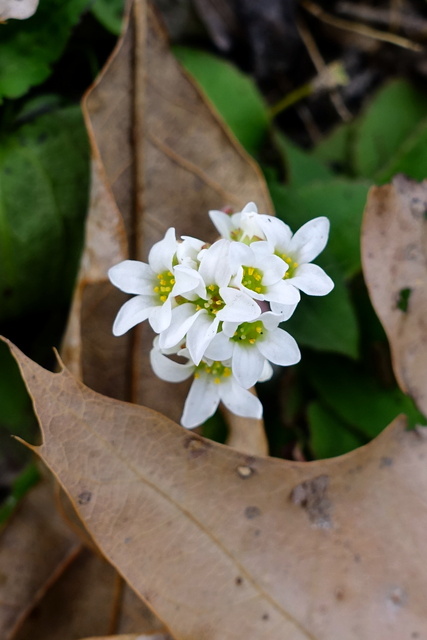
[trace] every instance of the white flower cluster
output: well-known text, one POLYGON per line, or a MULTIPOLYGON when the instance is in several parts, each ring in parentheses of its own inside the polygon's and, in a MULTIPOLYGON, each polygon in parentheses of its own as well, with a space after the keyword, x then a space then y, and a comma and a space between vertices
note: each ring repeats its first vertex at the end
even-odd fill
POLYGON ((271 363, 284 366, 295 364, 300 360, 300 352, 295 339, 278 325, 292 315, 300 299, 300 292, 320 296, 329 293, 334 283, 319 266, 309 263, 325 248, 329 231, 329 220, 323 216, 310 221, 293 234, 287 225, 275 217, 259 214, 255 203, 249 203, 241 212, 229 215, 220 211, 210 211, 210 218, 222 237, 211 245, 192 237, 184 236, 177 241, 174 228, 168 229, 163 240, 155 244, 149 253, 148 264, 130 260, 123 261, 109 270, 110 281, 119 289, 135 296, 124 304, 117 315, 113 328, 114 335, 119 336, 147 318, 156 334, 151 352, 151 363, 154 371, 161 379, 179 383, 194 374, 194 380, 185 403, 181 424, 188 428, 196 427, 212 416, 221 400, 234 414, 246 417, 261 418, 262 404, 249 390, 255 383, 269 379, 272 374, 271 363), (186 358, 186 363, 178 362, 174 356, 186 358))

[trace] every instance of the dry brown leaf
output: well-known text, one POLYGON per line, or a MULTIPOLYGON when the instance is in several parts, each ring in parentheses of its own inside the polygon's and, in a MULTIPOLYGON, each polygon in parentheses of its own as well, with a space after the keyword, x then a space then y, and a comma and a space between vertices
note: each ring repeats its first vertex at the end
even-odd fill
POLYGON ((52 484, 45 479, 22 500, 19 508, 0 535, 0 639, 7 640, 15 636, 17 630, 38 601, 42 598, 50 586, 81 551, 81 544, 77 537, 70 531, 54 508, 52 484))
POLYGON ((427 618, 425 609, 427 548, 427 437, 426 430, 406 431, 404 418, 399 418, 372 443, 340 458, 304 463, 248 456, 190 433, 149 409, 103 397, 81 385, 66 370, 54 375, 42 369, 12 347, 33 397, 43 430, 43 446, 34 449, 58 477, 100 548, 137 592, 158 614, 178 640, 303 640, 340 640, 421 638, 427 634, 427 618))
POLYGON ((418 184, 399 174, 392 184, 371 188, 364 216, 362 235, 362 256, 364 273, 372 303, 386 332, 390 344, 395 375, 402 390, 413 397, 419 409, 427 416, 427 225, 426 221, 427 201, 427 181, 418 184))
MULTIPOLYGON (((17 633, 13 636, 13 640, 73 640, 84 636, 102 634, 120 630, 122 587, 123 581, 112 566, 101 557, 87 549, 83 549, 58 578, 39 603, 28 616, 17 633)), ((139 611, 138 626, 132 625, 129 631, 152 632, 159 630, 159 625, 149 610, 139 601, 137 606, 133 605, 133 611, 139 611)))
POLYGON ((148 325, 141 325, 125 336, 115 339, 111 333, 113 320, 125 298, 110 285, 107 279, 107 268, 126 257, 123 227, 127 235, 130 258, 146 261, 150 247, 162 238, 168 227, 175 227, 178 235, 189 234, 212 242, 217 234, 207 215, 208 210, 231 206, 239 209, 251 200, 256 201, 262 211, 271 212, 272 208, 265 183, 257 166, 234 139, 171 54, 166 37, 152 9, 142 0, 136 0, 130 12, 128 28, 104 71, 84 100, 83 108, 96 166, 96 177, 93 186, 91 211, 89 215, 84 263, 76 291, 69 329, 64 344, 64 359, 88 386, 109 396, 132 401, 160 411, 178 422, 189 384, 166 385, 152 374, 148 358, 153 336, 148 325), (111 252, 106 251, 106 241, 110 244, 111 252))

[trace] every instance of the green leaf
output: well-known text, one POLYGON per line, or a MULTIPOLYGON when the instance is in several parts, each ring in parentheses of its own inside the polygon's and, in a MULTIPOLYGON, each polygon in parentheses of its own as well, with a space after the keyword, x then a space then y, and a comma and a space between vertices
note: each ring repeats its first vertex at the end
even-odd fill
POLYGON ((0 507, 0 524, 4 524, 12 514, 19 503, 28 491, 40 481, 40 474, 35 464, 31 463, 25 468, 15 480, 12 486, 11 492, 4 502, 0 507))
POLYGON ((317 350, 343 354, 353 358, 358 358, 359 330, 356 315, 347 288, 338 272, 333 273, 329 272, 335 283, 333 291, 326 296, 322 297, 307 296, 303 294, 302 299, 293 315, 282 327, 292 335, 300 345, 310 347, 317 350))
POLYGON ((124 4, 124 0, 96 0, 90 9, 99 22, 109 31, 115 35, 119 35, 121 32, 124 4))
POLYGON ((0 41, 0 102, 3 97, 14 98, 23 96, 29 88, 41 83, 50 75, 52 63, 59 58, 63 51, 71 32, 72 27, 77 23, 83 10, 88 6, 90 0, 42 0, 35 14, 27 20, 11 20, 4 25, 0 25, 1 34, 0 41))
POLYGON ((339 174, 351 174, 351 162, 350 158, 352 138, 354 134, 354 123, 343 124, 335 128, 330 135, 319 143, 311 152, 313 157, 325 164, 332 170, 339 174))
POLYGON ((287 179, 287 184, 294 187, 299 187, 304 186, 316 181, 320 181, 330 179, 333 175, 326 165, 316 158, 313 154, 302 149, 294 144, 279 131, 274 131, 274 140, 281 155, 287 179))
POLYGON ((242 145, 250 154, 255 155, 259 152, 269 127, 269 118, 266 106, 260 93, 251 79, 229 63, 201 50, 177 46, 173 49, 177 58, 189 73, 194 77, 223 118, 231 130, 242 145))
POLYGON ((320 402, 312 402, 308 408, 307 414, 311 438, 310 439, 311 448, 313 453, 316 458, 321 459, 338 456, 346 453, 364 444, 366 440, 349 430, 348 426, 326 408, 320 402))
POLYGON ((371 178, 385 166, 398 151, 400 147, 414 131, 427 112, 427 97, 419 92, 410 84, 402 80, 397 80, 384 87, 376 96, 364 114, 358 122, 354 141, 353 158, 354 171, 355 175, 371 178))
POLYGON ((41 116, 33 122, 21 127, 11 135, 0 138, 0 319, 14 317, 31 309, 51 309, 67 302, 75 274, 82 238, 84 216, 87 204, 89 165, 87 138, 80 109, 76 107, 69 107, 41 116))
POLYGON ((3 429, 10 434, 18 435, 23 438, 27 439, 31 439, 33 432, 32 426, 36 424, 35 420, 32 416, 32 405, 21 376, 14 360, 5 344, 0 343, 0 405, 1 409, 0 414, 0 429, 3 429))
POLYGON ((402 173, 415 180, 421 181, 427 177, 427 156, 426 152, 427 144, 427 121, 425 118, 417 127, 410 137, 407 138, 398 151, 390 160, 386 167, 376 176, 376 181, 380 183, 388 183, 397 173, 402 173))
POLYGON ((369 187, 369 183, 338 178, 301 187, 286 187, 274 181, 269 182, 270 191, 276 210, 276 214, 290 226, 294 232, 304 223, 317 216, 327 216, 331 224, 330 236, 327 247, 317 262, 327 267, 331 260, 337 265, 346 278, 353 276, 361 270, 360 251, 360 231, 362 216, 369 187))
POLYGON ((322 359, 313 357, 307 368, 308 377, 322 401, 339 419, 370 438, 377 436, 395 417, 402 413, 407 414, 410 425, 425 424, 425 419, 416 409, 411 399, 400 391, 396 386, 389 388, 381 385, 375 377, 361 365, 341 358, 334 358, 322 359))

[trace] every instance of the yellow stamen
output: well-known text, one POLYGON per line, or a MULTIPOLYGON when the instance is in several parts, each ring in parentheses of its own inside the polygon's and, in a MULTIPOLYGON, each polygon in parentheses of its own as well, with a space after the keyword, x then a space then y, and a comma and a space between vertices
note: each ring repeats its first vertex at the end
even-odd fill
POLYGON ((220 384, 221 381, 220 378, 216 377, 218 378, 214 378, 214 383, 216 384, 220 384))
POLYGON ((252 276, 254 272, 254 268, 252 267, 248 267, 248 275, 252 276))

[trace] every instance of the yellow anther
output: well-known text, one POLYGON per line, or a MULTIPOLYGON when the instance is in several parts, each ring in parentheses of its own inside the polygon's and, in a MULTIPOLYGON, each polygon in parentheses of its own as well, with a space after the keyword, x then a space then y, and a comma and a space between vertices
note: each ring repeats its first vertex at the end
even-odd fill
POLYGON ((294 269, 298 267, 299 266, 297 262, 295 262, 294 261, 293 266, 294 269))
POLYGON ((171 271, 168 271, 167 274, 169 277, 172 277, 173 273, 172 275, 171 271))
POLYGON ((255 287, 255 291, 259 293, 261 293, 262 289, 261 287, 255 287))
POLYGON ((223 376, 225 377, 229 377, 231 374, 231 369, 227 367, 224 367, 223 376))
POLYGON ((194 378, 196 379, 200 377, 200 374, 197 372, 194 373, 194 378))
POLYGON ((164 302, 167 300, 167 296, 165 295, 161 295, 160 298, 161 301, 164 302))
POLYGON ((249 341, 250 344, 254 344, 256 342, 255 338, 250 338, 249 341))
POLYGON ((207 287, 210 291, 214 291, 215 289, 215 285, 212 284, 207 287))
POLYGON ((288 257, 286 257, 285 260, 286 263, 290 265, 292 261, 292 259, 288 257))
POLYGON ((252 276, 254 272, 254 268, 252 267, 248 267, 248 275, 252 276))
POLYGON ((176 281, 175 280, 174 278, 171 278, 170 283, 172 285, 174 285, 176 281))
POLYGON ((165 279, 161 279, 160 282, 160 284, 164 286, 165 284, 166 286, 167 282, 165 279))
POLYGON ((221 381, 219 377, 215 377, 217 378, 214 378, 214 383, 216 384, 220 384, 221 381))
POLYGON ((196 311, 198 311, 203 308, 198 304, 196 306, 196 311))
POLYGON ((159 286, 155 286, 154 288, 154 292, 158 293, 160 291, 160 287, 159 286))
POLYGON ((164 277, 163 276, 162 274, 157 274, 156 278, 160 280, 164 277))
POLYGON ((261 282, 261 275, 257 273, 257 274, 254 275, 255 280, 259 282, 260 280, 261 282))
POLYGON ((206 367, 206 371, 207 373, 211 373, 211 367, 206 367))
POLYGON ((215 304, 219 306, 220 304, 221 306, 222 302, 221 300, 217 300, 216 299, 215 304))
POLYGON ((261 334, 262 332, 262 328, 258 326, 255 329, 258 334, 261 334))

